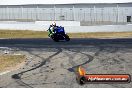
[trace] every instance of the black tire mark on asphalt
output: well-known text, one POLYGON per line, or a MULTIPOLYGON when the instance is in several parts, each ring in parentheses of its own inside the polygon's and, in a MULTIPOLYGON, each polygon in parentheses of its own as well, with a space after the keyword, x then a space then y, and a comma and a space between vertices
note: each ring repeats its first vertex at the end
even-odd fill
MULTIPOLYGON (((90 54, 86 54, 76 50, 72 50, 72 52, 80 53, 85 55, 90 58, 89 59, 89 60, 84 63, 83 63, 79 65, 76 65, 75 67, 75 62, 73 60, 72 62, 73 56, 67 53, 68 55, 66 56, 70 56, 68 57, 72 59, 68 59, 71 61, 69 61, 73 66, 74 67, 70 68, 70 71, 75 71, 74 69, 78 67, 86 64, 92 61, 95 55, 96 56, 97 56, 101 53, 102 53, 103 50, 105 50, 105 47, 99 47, 99 50, 96 52, 95 52, 94 56, 88 55, 90 54), (72 69, 73 70, 71 70, 71 69, 72 69)), ((118 50, 117 49, 113 49, 115 50, 110 51, 110 53, 114 53, 118 50)), ((70 88, 72 88, 73 81, 70 86, 70 88)), ((69 51, 71 51, 70 49, 69 51)), ((123 86, 122 88, 124 88, 123 86)), ((69 69, 68 68, 68 70, 69 70, 69 69)))
MULTIPOLYGON (((131 45, 129 47, 131 47, 131 45)), ((126 44, 127 42, 125 43, 126 44)), ((14 47, 14 45, 13 46, 14 47)), ((20 45, 19 46, 20 47, 20 45)), ((89 41, 88 41, 89 42, 89 41)), ((95 43, 96 43, 96 42, 95 43)), ((124 43, 123 43, 124 44, 124 43)), ((3 45, 2 45, 3 46, 3 45)), ((125 46, 126 46, 126 45, 125 46)), ((47 46, 46 47, 47 47, 47 46)))
MULTIPOLYGON (((60 48, 58 48, 58 52, 57 52, 54 54, 50 56, 41 62, 41 64, 31 69, 24 71, 21 72, 16 74, 12 75, 12 77, 16 82, 17 83, 20 85, 22 85, 26 88, 33 88, 33 87, 26 83, 21 80, 21 78, 23 74, 36 69, 41 67, 46 64, 47 61, 57 55, 61 52, 62 52, 62 49, 60 48)), ((37 54, 37 56, 38 56, 38 55, 37 54)), ((40 56, 39 55, 39 57, 40 57, 40 56)))
MULTIPOLYGON (((70 69, 76 68, 80 66, 82 66, 86 64, 91 62, 94 58, 95 57, 85 53, 83 53, 77 50, 68 50, 70 51, 82 54, 88 57, 88 61, 84 62, 85 63, 79 64, 77 65, 73 60, 73 56, 67 53, 68 55, 66 56, 70 56, 68 57, 72 59, 69 59, 69 61, 73 67, 70 69)), ((74 69, 74 71, 75 71, 75 70, 74 69)))
MULTIPOLYGON (((78 67, 86 64, 92 61, 93 60, 93 56, 92 56, 88 54, 83 53, 77 50, 72 51, 68 49, 66 50, 77 53, 80 53, 87 56, 88 57, 88 61, 85 62, 81 64, 77 64, 73 61, 74 57, 74 56, 66 52, 63 53, 67 55, 66 56, 70 57, 69 58, 69 62, 72 66, 72 67, 68 69, 68 71, 73 72, 76 74, 76 71, 78 67)), ((72 88, 72 86, 75 82, 73 80, 76 80, 73 78, 74 79, 71 81, 70 88, 72 88)), ((79 88, 79 85, 78 86, 79 88)))

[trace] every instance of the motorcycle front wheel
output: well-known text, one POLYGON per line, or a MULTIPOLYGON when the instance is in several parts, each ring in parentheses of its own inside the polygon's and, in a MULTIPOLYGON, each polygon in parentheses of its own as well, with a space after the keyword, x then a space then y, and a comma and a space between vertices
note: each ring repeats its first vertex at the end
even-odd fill
POLYGON ((70 41, 70 39, 68 35, 66 33, 65 35, 65 39, 66 41, 70 41))

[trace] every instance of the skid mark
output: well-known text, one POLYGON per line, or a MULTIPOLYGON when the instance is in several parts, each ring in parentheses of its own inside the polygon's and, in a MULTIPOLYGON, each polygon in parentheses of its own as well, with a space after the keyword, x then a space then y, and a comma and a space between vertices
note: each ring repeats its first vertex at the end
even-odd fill
MULTIPOLYGON (((17 83, 21 86, 21 85, 27 88, 34 88, 32 87, 27 83, 23 82, 21 79, 22 75, 23 75, 28 72, 35 70, 41 67, 46 64, 47 60, 48 62, 50 58, 51 59, 55 56, 59 54, 59 53, 63 51, 60 49, 57 50, 59 51, 45 59, 37 66, 28 70, 24 71, 21 72, 16 74, 12 75, 12 77, 16 82, 17 83)), ((44 58, 37 55, 34 55, 41 58, 44 58)))

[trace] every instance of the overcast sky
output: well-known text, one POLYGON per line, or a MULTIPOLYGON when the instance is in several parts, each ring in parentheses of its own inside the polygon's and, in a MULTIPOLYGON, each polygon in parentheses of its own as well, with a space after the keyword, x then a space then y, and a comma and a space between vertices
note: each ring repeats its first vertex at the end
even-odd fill
POLYGON ((62 4, 75 3, 119 3, 128 2, 132 2, 132 0, 0 0, 0 5, 11 5, 24 4, 62 4))

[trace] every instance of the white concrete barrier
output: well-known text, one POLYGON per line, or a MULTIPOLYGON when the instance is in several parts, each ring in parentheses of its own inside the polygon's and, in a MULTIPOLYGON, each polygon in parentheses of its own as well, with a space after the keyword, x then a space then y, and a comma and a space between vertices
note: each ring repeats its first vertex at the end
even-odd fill
POLYGON ((66 32, 74 33, 83 32, 127 32, 132 31, 132 24, 130 25, 109 25, 95 26, 74 26, 76 27, 70 26, 71 27, 66 26, 65 28, 66 32))
MULTIPOLYGON (((80 21, 55 21, 57 25, 70 26, 80 26, 80 21)), ((39 25, 43 25, 47 26, 51 25, 54 21, 36 21, 35 24, 39 25)))
MULTIPOLYGON (((63 22, 61 23, 61 21, 57 21, 60 22, 60 23, 57 23, 57 24, 65 27, 65 31, 69 33, 73 33, 84 32, 125 32, 132 31, 132 24, 124 25, 102 25, 98 26, 100 25, 96 26, 80 26, 78 22, 75 22, 75 25, 74 22, 69 22, 69 25, 67 21, 63 23, 63 22)), ((39 21, 35 22, 11 22, 11 23, 9 22, 5 23, 7 22, 3 22, 1 23, 0 21, 0 29, 7 30, 27 30, 42 31, 46 31, 51 23, 53 22, 49 21, 44 22, 46 21, 44 21, 40 22, 42 21, 39 21)))

